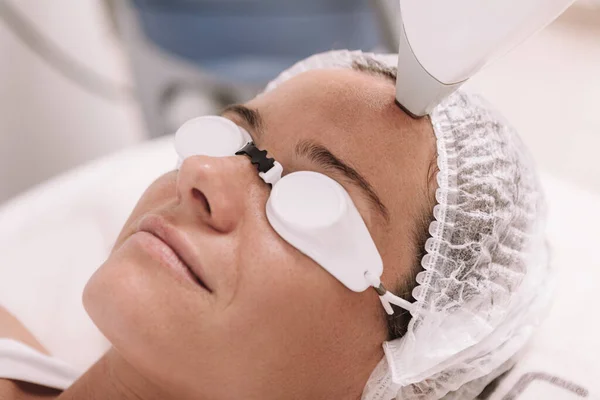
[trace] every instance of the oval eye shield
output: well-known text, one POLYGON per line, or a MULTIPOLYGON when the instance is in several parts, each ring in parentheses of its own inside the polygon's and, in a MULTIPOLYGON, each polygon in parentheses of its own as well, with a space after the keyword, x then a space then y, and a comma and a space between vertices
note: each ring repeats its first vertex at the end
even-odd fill
POLYGON ((261 178, 273 187, 266 205, 267 219, 274 230, 288 243, 313 260, 353 292, 362 292, 371 286, 375 288, 387 313, 394 314, 390 303, 411 311, 413 307, 411 303, 388 292, 381 283, 380 278, 383 272, 383 263, 366 225, 348 193, 338 182, 323 174, 310 171, 299 171, 282 176, 283 168, 280 163, 267 156, 267 151, 258 149, 254 144, 249 133, 230 120, 219 116, 203 116, 188 121, 176 132, 175 147, 179 157, 179 167, 185 158, 200 155, 214 157, 247 156, 256 167, 261 178))

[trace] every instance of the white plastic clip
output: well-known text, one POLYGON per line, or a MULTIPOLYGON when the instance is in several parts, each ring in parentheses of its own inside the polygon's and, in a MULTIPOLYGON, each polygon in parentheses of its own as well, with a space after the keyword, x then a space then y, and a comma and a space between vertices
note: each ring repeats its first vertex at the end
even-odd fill
POLYGON ((377 292, 379 296, 381 302, 384 308, 388 315, 393 315, 394 313, 391 303, 406 310, 412 312, 414 308, 414 304, 409 302, 406 300, 394 295, 385 288, 378 277, 374 276, 370 272, 366 272, 365 277, 369 283, 377 292))
POLYGON ((280 180, 282 175, 283 169, 282 165, 278 162, 274 160, 274 164, 272 168, 271 168, 266 172, 260 172, 259 175, 264 181, 268 184, 274 185, 276 183, 280 180))

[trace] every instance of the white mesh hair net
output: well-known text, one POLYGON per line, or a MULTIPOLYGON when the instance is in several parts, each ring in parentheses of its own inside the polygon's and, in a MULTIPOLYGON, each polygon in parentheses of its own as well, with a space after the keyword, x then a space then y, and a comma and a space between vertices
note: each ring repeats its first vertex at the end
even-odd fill
MULTIPOLYGON (((429 238, 426 243, 426 252, 413 294, 417 303, 405 336, 383 344, 385 356, 372 373, 363 392, 362 400, 464 398, 474 398, 493 379, 514 365, 516 357, 544 315, 550 300, 551 283, 545 239, 543 233, 545 212, 542 194, 531 162, 515 131, 479 97, 458 91, 440 104, 430 115, 437 141, 438 185, 429 238)), ((329 68, 350 68, 353 62, 372 58, 388 66, 396 67, 397 59, 394 55, 379 55, 345 51, 333 51, 309 57, 285 71, 267 86, 266 91, 272 90, 284 81, 307 70, 329 68)))

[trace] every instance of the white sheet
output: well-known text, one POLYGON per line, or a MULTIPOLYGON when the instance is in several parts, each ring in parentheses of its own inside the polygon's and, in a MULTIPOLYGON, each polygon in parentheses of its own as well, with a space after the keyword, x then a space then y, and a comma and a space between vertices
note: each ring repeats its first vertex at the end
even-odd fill
POLYGON ((74 369, 69 365, 55 357, 49 357, 16 340, 6 339, 0 338, 0 378, 22 381, 28 382, 47 387, 64 390, 73 384, 74 381, 81 375, 80 371, 74 369))

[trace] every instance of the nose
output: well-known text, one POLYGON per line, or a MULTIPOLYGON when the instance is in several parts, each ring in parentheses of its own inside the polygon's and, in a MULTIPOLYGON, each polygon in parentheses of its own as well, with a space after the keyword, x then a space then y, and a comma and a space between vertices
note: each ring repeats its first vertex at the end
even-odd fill
POLYGON ((245 157, 240 156, 224 157, 192 156, 185 159, 179 170, 177 180, 177 197, 180 203, 190 215, 220 232, 225 233, 233 231, 243 216, 248 204, 248 186, 254 182, 260 184, 256 170, 245 157))

